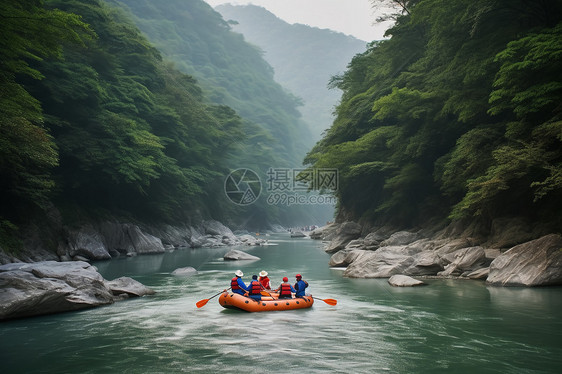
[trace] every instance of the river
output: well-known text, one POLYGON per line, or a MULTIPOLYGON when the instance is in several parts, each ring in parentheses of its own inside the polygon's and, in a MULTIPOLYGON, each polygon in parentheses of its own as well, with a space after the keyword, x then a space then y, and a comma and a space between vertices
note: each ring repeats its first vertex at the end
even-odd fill
POLYGON ((515 373, 559 373, 562 366, 562 288, 496 288, 479 281, 427 279, 428 286, 412 288, 397 288, 389 286, 386 279, 343 279, 341 270, 327 267, 329 256, 322 250, 320 242, 307 239, 291 239, 288 235, 278 234, 267 238, 278 246, 242 248, 262 259, 254 262, 226 262, 221 259, 228 248, 202 249, 182 249, 159 255, 149 255, 96 263, 101 274, 107 279, 130 276, 157 291, 157 295, 118 302, 106 307, 0 323, 0 363, 2 373, 271 373, 515 373), (295 273, 301 273, 310 285, 308 291, 317 297, 338 299, 335 308, 318 299, 311 309, 263 313, 249 313, 223 309, 214 298, 199 310, 194 304, 199 300, 205 299, 228 287, 233 271, 242 269, 246 281, 263 269, 267 270, 275 287, 285 275, 293 282, 295 273), (190 278, 170 275, 175 268, 193 266, 199 272, 190 278))

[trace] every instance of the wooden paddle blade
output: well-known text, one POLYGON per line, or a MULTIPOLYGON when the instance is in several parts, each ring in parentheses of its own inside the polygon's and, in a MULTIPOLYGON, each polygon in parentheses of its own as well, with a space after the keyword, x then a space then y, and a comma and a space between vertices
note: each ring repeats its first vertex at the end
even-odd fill
POLYGON ((200 308, 207 304, 210 299, 205 299, 198 301, 196 304, 197 308, 200 308))
POLYGON ((322 299, 324 302, 328 304, 333 306, 337 305, 337 300, 333 299, 322 299))

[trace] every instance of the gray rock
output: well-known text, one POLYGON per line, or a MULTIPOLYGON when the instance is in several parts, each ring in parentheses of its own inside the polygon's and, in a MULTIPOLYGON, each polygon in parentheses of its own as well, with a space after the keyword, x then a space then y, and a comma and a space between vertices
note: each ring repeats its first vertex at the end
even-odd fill
POLYGON ((291 238, 299 238, 306 237, 306 236, 303 232, 299 231, 295 231, 290 234, 291 238))
POLYGON ((404 231, 400 231, 394 233, 387 239, 381 242, 380 245, 381 247, 388 246, 395 246, 406 245, 414 242, 421 239, 419 234, 412 232, 404 231))
POLYGON ((396 274, 403 274, 405 270, 413 264, 413 257, 406 252, 404 247, 396 247, 390 246, 381 248, 376 251, 362 251, 352 263, 347 268, 343 273, 344 277, 357 278, 387 278, 396 274))
POLYGON ((109 282, 103 279, 94 267, 86 262, 77 261, 73 262, 63 262, 47 261, 35 263, 14 263, 0 266, 0 320, 34 316, 38 315, 69 311, 110 304, 115 301, 114 292, 119 294, 140 295, 150 294, 155 292, 128 277, 109 282))
POLYGON ((87 225, 76 231, 70 231, 68 238, 68 243, 70 250, 70 256, 74 257, 79 256, 91 260, 104 260, 112 258, 107 249, 101 234, 91 226, 87 225))
POLYGON ((114 280, 105 282, 106 287, 111 291, 113 295, 117 295, 126 294, 130 296, 136 296, 140 297, 142 296, 155 294, 155 291, 145 286, 139 282, 131 278, 127 277, 121 277, 114 280))
POLYGON ((223 259, 229 261, 252 260, 259 260, 260 258, 238 250, 231 250, 223 256, 223 259))
POLYGON ((351 241, 345 246, 344 250, 361 249, 366 249, 365 246, 365 240, 363 239, 356 239, 351 241))
POLYGON ((213 220, 203 221, 202 225, 205 234, 210 235, 217 235, 223 237, 225 236, 230 237, 235 237, 235 236, 229 228, 225 226, 220 222, 213 220))
POLYGON ((161 239, 146 233, 142 232, 138 226, 134 225, 126 225, 128 234, 133 247, 136 253, 141 254, 145 254, 162 253, 166 251, 162 243, 161 239))
POLYGON ((316 229, 312 231, 309 235, 311 239, 324 240, 331 240, 331 239, 335 234, 340 224, 332 223, 325 226, 316 229))
POLYGON ((343 222, 337 229, 331 241, 325 250, 328 253, 334 253, 342 249, 351 241, 358 238, 361 234, 361 226, 354 222, 343 222))
POLYGON ((413 261, 412 265, 405 270, 404 273, 405 274, 416 276, 435 275, 444 269, 444 264, 442 258, 433 251, 423 251, 418 253, 413 256, 413 261))
POLYGON ((192 230, 192 235, 190 239, 190 247, 193 248, 199 248, 204 246, 207 242, 206 236, 202 234, 196 230, 192 230))
POLYGON ((172 275, 181 276, 189 276, 193 275, 197 273, 197 270, 192 267, 183 267, 185 268, 180 268, 176 269, 171 273, 172 275))
POLYGON ((239 241, 245 244, 250 243, 254 243, 256 240, 257 239, 253 236, 249 234, 245 234, 238 237, 239 241))
POLYGON ((0 320, 24 317, 75 310, 113 303, 112 293, 105 287, 102 276, 91 266, 85 262, 71 262, 59 263, 50 261, 19 266, 19 270, 13 270, 0 266, 0 320))
POLYGON ((165 225, 158 228, 154 228, 150 227, 146 229, 148 233, 161 239, 163 245, 168 247, 172 247, 176 248, 181 247, 190 247, 191 243, 190 240, 193 234, 193 228, 188 226, 177 226, 165 225))
POLYGON ((487 268, 483 268, 470 272, 463 273, 462 276, 472 279, 485 279, 488 277, 489 273, 489 267, 485 267, 487 268))
POLYGON ((466 272, 472 272, 478 269, 488 267, 489 263, 483 248, 479 246, 461 249, 442 257, 448 263, 443 271, 437 274, 441 276, 459 276, 466 272))
POLYGON ((346 249, 339 251, 332 255, 329 262, 329 266, 334 267, 343 267, 347 266, 357 259, 362 252, 362 250, 350 249, 346 249))
POLYGON ((435 249, 439 256, 443 256, 456 251, 463 248, 473 247, 475 244, 473 240, 469 238, 461 238, 459 239, 455 239, 451 240, 443 239, 440 241, 442 245, 437 245, 436 249, 435 249))
POLYGON ((516 246, 501 254, 491 262, 487 283, 491 285, 508 286, 535 286, 558 285, 562 285, 562 237, 558 234, 551 234, 516 246))
POLYGON ((393 286, 400 287, 410 287, 423 285, 427 284, 422 281, 418 280, 417 280, 409 276, 403 275, 393 275, 388 279, 388 283, 393 286))
POLYGON ((142 231, 139 226, 132 224, 126 224, 107 222, 100 226, 100 230, 108 249, 117 251, 124 255, 128 255, 131 253, 145 254, 160 253, 166 252, 161 240, 161 239, 142 231))

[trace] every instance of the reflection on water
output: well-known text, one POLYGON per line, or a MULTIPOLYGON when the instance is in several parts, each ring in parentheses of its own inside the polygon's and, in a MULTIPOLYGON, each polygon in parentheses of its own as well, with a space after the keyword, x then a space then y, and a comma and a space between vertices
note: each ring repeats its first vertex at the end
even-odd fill
POLYGON ((557 373, 561 364, 562 308, 562 288, 520 289, 487 287, 483 282, 427 279, 428 286, 413 288, 395 288, 388 285, 386 279, 343 279, 341 269, 328 269, 329 257, 316 241, 272 236, 279 246, 238 248, 262 258, 254 262, 224 262, 221 257, 229 248, 203 249, 182 249, 174 252, 96 263, 97 267, 107 280, 124 275, 133 277, 156 290, 157 295, 121 302, 97 309, 0 323, 0 356, 3 373, 75 373, 121 372, 126 373, 204 373, 221 371, 226 373, 301 372, 325 373, 557 373), (223 309, 214 298, 200 310, 195 307, 197 300, 206 299, 227 287, 236 269, 244 271, 246 281, 263 269, 267 270, 275 288, 285 275, 293 282, 295 273, 301 273, 310 284, 309 290, 314 296, 339 300, 335 308, 317 299, 312 309, 265 313, 248 313, 223 309), (199 273, 190 277, 171 276, 173 269, 193 266, 199 273))

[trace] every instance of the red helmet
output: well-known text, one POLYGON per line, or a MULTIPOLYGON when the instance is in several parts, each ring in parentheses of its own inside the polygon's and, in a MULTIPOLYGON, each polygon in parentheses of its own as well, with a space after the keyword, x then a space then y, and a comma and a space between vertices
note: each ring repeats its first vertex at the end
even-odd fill
POLYGON ((288 278, 287 277, 283 277, 283 281, 286 282, 288 282, 288 278))
POLYGON ((299 274, 297 274, 296 277, 298 279, 302 278, 303 277, 299 274))

